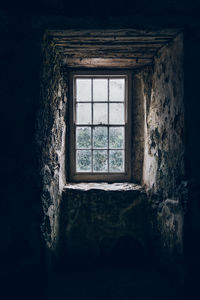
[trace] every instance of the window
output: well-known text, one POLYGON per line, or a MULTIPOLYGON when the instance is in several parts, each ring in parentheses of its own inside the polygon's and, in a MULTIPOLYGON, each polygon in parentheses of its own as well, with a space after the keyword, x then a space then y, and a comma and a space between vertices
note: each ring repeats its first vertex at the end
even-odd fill
POLYGON ((76 71, 71 73, 70 86, 71 86, 70 99, 70 178, 73 181, 124 181, 130 179, 130 86, 130 76, 129 72, 81 72, 76 71))

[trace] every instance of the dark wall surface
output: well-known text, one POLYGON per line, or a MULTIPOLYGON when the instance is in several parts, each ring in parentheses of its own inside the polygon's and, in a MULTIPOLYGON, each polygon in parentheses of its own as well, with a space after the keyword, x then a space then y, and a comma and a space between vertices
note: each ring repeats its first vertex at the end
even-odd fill
POLYGON ((43 13, 68 15, 111 15, 115 14, 120 15, 130 15, 139 13, 142 14, 157 14, 172 15, 180 15, 186 13, 198 14, 199 2, 198 0, 194 0, 190 1, 186 0, 155 0, 147 1, 149 0, 133 1, 127 0, 122 2, 108 1, 103 0, 95 3, 91 0, 83 1, 85 2, 80 1, 73 3, 63 0, 38 0, 26 2, 22 0, 17 1, 12 0, 2 1, 3 2, 1 6, 3 9, 11 11, 21 11, 21 10, 33 13, 43 13))
MULTIPOLYGON (((40 36, 36 35, 32 30, 30 21, 22 17, 20 23, 16 15, 12 17, 2 13, 0 18, 1 20, 1 27, 2 44, 0 58, 1 73, 0 77, 1 85, 1 139, 1 182, 2 186, 1 191, 1 223, 0 228, 1 236, 0 259, 1 268, 0 277, 2 278, 1 282, 6 289, 6 293, 17 292, 21 288, 22 282, 26 287, 24 291, 30 287, 33 277, 40 284, 38 269, 43 270, 44 251, 43 242, 40 232, 40 224, 42 219, 42 215, 39 186, 37 172, 37 162, 35 158, 35 126, 36 114, 38 106, 40 85, 39 83, 40 73, 40 36), (4 280, 7 282, 14 282, 13 289, 11 289, 4 284, 4 280)), ((7 298, 10 299, 8 293, 7 298)))

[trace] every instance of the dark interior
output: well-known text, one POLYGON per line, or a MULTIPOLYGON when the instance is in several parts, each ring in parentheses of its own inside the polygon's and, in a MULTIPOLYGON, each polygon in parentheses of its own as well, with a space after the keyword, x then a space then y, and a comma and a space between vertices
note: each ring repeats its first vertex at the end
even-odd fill
POLYGON ((1 75, 0 86, 2 113, 1 179, 2 187, 0 227, 1 236, 0 259, 1 299, 67 299, 72 300, 109 299, 199 299, 200 240, 200 198, 199 171, 200 163, 199 120, 200 98, 199 94, 200 42, 200 1, 159 0, 132 2, 73 2, 63 0, 16 2, 11 0, 0 4, 0 16, 1 46, 0 51, 1 75), (69 183, 69 98, 70 94, 69 77, 70 71, 75 69, 94 70, 129 70, 132 75, 132 90, 131 181, 127 183, 69 183))

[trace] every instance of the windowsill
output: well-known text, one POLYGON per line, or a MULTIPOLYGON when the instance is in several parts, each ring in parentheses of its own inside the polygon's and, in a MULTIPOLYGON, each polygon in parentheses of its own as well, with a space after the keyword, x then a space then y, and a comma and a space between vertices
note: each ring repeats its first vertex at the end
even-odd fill
POLYGON ((129 182, 123 183, 112 183, 103 182, 99 183, 69 183, 65 185, 64 190, 80 190, 84 191, 93 190, 112 191, 142 191, 140 192, 144 191, 144 188, 142 186, 132 183, 127 183, 129 182))

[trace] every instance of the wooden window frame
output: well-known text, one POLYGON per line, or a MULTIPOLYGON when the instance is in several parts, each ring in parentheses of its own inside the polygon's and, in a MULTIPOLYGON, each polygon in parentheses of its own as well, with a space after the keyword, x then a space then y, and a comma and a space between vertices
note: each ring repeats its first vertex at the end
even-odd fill
POLYGON ((104 70, 72 70, 69 74, 69 112, 68 117, 69 123, 69 145, 68 168, 69 182, 122 182, 131 181, 132 176, 131 171, 131 126, 132 92, 132 72, 125 70, 110 70, 112 71, 104 70), (125 172, 121 173, 117 172, 118 173, 88 172, 75 172, 76 165, 75 156, 75 131, 76 127, 75 120, 75 104, 74 100, 75 86, 74 84, 75 78, 80 76, 80 77, 86 77, 94 77, 100 78, 106 77, 117 78, 122 76, 126 77, 125 84, 125 148, 125 157, 124 161, 125 167, 125 172))

